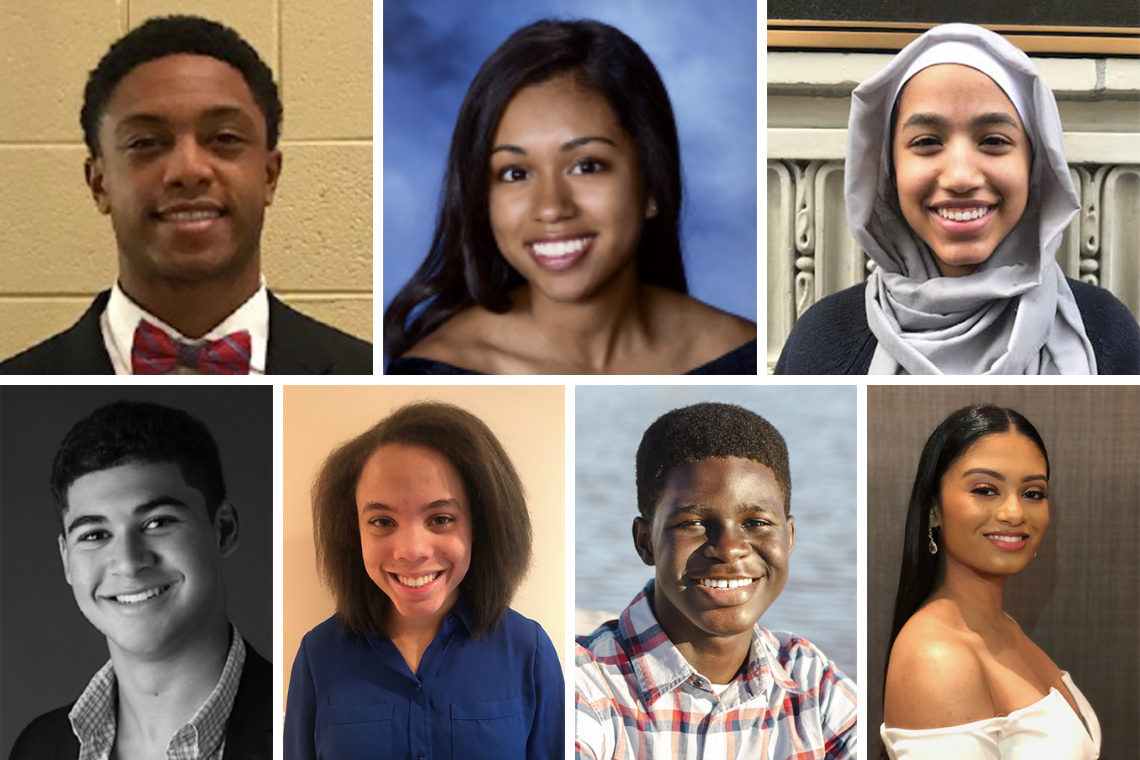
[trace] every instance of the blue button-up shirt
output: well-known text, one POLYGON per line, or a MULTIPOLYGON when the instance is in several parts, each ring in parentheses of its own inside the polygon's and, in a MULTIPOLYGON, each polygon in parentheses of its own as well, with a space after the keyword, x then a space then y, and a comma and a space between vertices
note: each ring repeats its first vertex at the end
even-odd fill
POLYGON ((284 739, 285 760, 485 760, 552 760, 564 757, 564 676, 548 634, 535 622, 509 609, 500 627, 476 642, 470 638, 470 609, 462 598, 444 620, 443 626, 424 653, 414 675, 390 638, 341 632, 340 620, 335 614, 305 635, 294 662, 288 692, 284 739))

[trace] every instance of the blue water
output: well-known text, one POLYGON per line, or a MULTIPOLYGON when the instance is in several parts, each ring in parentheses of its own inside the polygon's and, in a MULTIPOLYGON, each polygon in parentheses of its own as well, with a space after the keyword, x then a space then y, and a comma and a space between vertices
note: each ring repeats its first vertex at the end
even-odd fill
POLYGON ((630 526, 636 514, 635 454, 643 432, 660 415, 672 409, 703 401, 734 403, 759 413, 776 427, 788 443, 792 481, 791 513, 795 519, 796 539, 785 590, 760 621, 768 629, 789 630, 819 646, 851 678, 857 673, 856 608, 856 466, 857 444, 856 389, 852 386, 773 386, 769 387, 697 386, 578 386, 576 390, 575 604, 584 609, 619 613, 653 575, 653 569, 642 564, 634 549, 630 526))

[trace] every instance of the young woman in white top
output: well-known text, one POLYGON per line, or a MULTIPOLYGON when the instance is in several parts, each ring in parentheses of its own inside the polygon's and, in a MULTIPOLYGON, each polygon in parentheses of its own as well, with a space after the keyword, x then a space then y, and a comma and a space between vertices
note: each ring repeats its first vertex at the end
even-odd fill
POLYGON ((901 572, 890 641, 881 735, 891 760, 1019 760, 1023 759, 1092 760, 1099 757, 1101 734, 1094 711, 1072 681, 1002 608, 1005 579, 1023 570, 1033 560, 1049 522, 1049 462, 1044 443, 1033 425, 1014 410, 977 404, 954 412, 931 434, 922 453, 910 499, 901 572))

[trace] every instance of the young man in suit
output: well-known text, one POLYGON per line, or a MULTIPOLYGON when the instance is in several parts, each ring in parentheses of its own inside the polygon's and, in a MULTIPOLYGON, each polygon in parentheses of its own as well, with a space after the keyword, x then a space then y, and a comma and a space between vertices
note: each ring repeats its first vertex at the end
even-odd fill
POLYGON ((221 560, 236 550, 239 534, 237 512, 226 496, 218 447, 205 425, 185 412, 150 403, 117 402, 97 410, 72 427, 56 455, 50 479, 62 527, 58 542, 65 577, 81 612, 106 637, 110 658, 74 703, 42 715, 23 730, 13 749, 10 760, 55 760, 174 757, 214 760, 270 758, 272 749, 271 702, 272 666, 255 652, 229 621, 221 560))
POLYGON ((260 240, 265 210, 272 202, 283 162, 278 143, 282 109, 272 72, 249 44, 230 28, 195 16, 154 17, 113 44, 87 80, 81 119, 89 155, 85 166, 87 183, 99 212, 110 216, 117 243, 119 274, 112 290, 101 293, 74 327, 0 364, 0 374, 372 374, 372 345, 311 319, 280 302, 265 286, 260 270, 260 240))

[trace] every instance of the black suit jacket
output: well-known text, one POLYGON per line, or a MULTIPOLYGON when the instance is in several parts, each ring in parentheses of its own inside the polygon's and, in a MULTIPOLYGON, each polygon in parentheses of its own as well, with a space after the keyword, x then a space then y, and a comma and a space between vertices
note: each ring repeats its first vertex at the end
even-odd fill
MULTIPOLYGON (((246 640, 246 659, 227 727, 223 760, 270 760, 272 756, 272 675, 270 663, 260 656, 246 640)), ((9 760, 77 760, 80 746, 72 730, 68 715, 74 703, 39 716, 22 731, 13 748, 9 760)))
MULTIPOLYGON (((267 347, 266 374, 373 374, 371 344, 319 322, 285 305, 269 292, 269 342, 267 347)), ((75 325, 61 333, 0 363, 0 374, 38 375, 43 374, 115 374, 105 347, 100 326, 100 319, 110 295, 110 291, 104 291, 97 296, 91 306, 75 325)))

